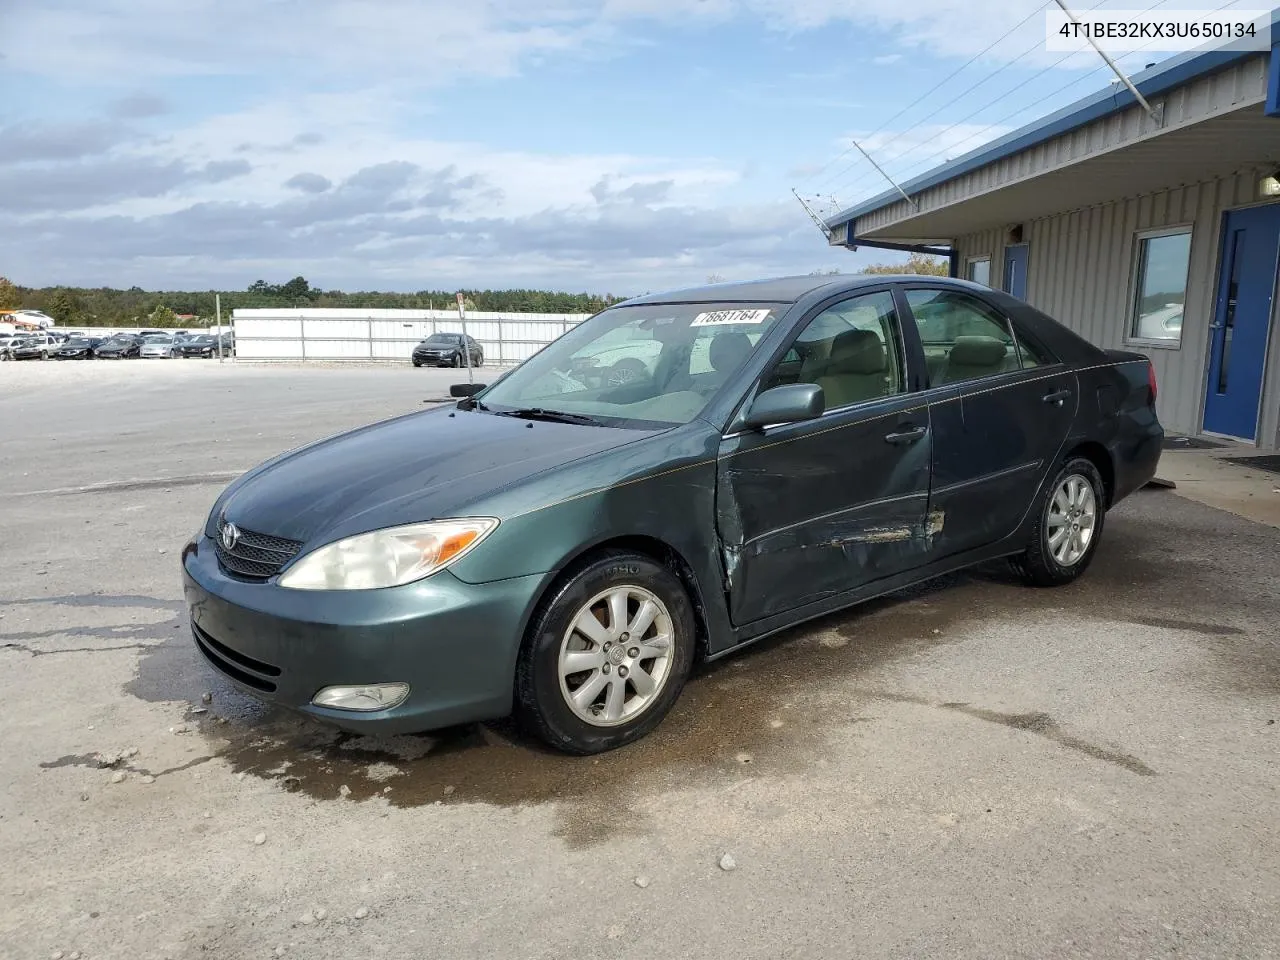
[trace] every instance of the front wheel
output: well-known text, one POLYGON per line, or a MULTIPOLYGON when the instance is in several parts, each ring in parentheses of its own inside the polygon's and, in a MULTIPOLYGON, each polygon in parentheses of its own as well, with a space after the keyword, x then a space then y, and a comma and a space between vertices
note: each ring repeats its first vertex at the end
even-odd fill
POLYGON ((1091 461, 1081 456, 1069 460, 1062 466, 1046 489, 1038 505, 1036 530, 1024 553, 1013 559, 1014 567, 1028 583, 1038 586, 1057 586, 1071 582, 1082 574, 1092 561, 1103 529, 1105 517, 1105 489, 1099 472, 1091 461))
POLYGON ((692 667, 697 633, 691 603, 682 582, 667 568, 645 556, 617 551, 605 552, 558 586, 536 615, 520 652, 516 678, 517 713, 524 726, 550 745, 569 754, 593 754, 623 746, 649 733, 660 723, 678 697, 692 667))

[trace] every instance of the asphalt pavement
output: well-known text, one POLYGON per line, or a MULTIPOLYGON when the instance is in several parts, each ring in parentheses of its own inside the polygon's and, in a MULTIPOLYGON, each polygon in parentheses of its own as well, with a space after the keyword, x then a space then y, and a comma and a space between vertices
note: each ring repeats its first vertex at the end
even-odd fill
POLYGON ((669 719, 645 742, 592 760, 550 755, 504 722, 374 742, 267 711, 218 680, 190 645, 177 554, 231 476, 284 449, 441 398, 457 373, 396 367, 269 367, 198 361, 97 361, 0 366, 0 571, 0 957, 11 958, 379 957, 432 958, 1260 958, 1280 956, 1280 579, 1280 531, 1162 490, 1139 492, 1110 515, 1094 566, 1079 583, 1052 591, 1022 587, 998 564, 820 620, 697 673, 669 719))

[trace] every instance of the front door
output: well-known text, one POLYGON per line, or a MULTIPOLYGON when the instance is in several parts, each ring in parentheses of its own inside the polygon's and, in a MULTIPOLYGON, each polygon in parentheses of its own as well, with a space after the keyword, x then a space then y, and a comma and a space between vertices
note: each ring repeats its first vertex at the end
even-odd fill
POLYGON ((1006 246, 1005 251, 1004 284, 1003 289, 1012 296, 1022 300, 1026 300, 1027 285, 1028 245, 1024 244, 1006 246))
POLYGON ((926 562, 933 540, 926 514, 929 488, 931 436, 927 410, 910 391, 901 331, 892 293, 887 289, 842 300, 819 310, 762 380, 760 390, 789 383, 815 383, 823 388, 827 411, 815 420, 731 434, 720 443, 717 512, 732 618, 738 626, 801 607, 926 562))
POLYGON ((1219 289, 1211 332, 1210 359, 1203 424, 1207 432, 1248 440, 1256 437, 1266 349, 1275 296, 1280 255, 1280 203, 1227 213, 1225 220, 1219 289))

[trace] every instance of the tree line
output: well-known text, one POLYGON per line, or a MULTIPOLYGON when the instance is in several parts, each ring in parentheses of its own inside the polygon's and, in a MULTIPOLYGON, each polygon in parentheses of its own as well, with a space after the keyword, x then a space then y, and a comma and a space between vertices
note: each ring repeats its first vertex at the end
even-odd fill
MULTIPOLYGON (((0 310, 23 308, 39 310, 54 318, 60 326, 132 326, 181 327, 196 324, 182 315, 199 318, 203 325, 212 322, 215 312, 215 295, 220 296, 224 323, 234 309, 285 307, 416 309, 454 309, 455 291, 422 290, 415 293, 321 290, 299 275, 283 284, 272 284, 260 279, 243 291, 147 291, 140 288, 23 287, 0 276, 0 310)), ((625 298, 609 294, 571 293, 530 289, 463 290, 466 308, 473 311, 563 314, 593 314, 625 298)), ((913 253, 905 264, 874 264, 859 271, 868 274, 909 273, 947 275, 947 261, 913 253)), ((723 278, 712 274, 707 281, 718 282, 723 278)))
MULTIPOLYGON (((243 291, 148 291, 136 286, 127 289, 63 287, 35 288, 12 284, 0 276, 0 309, 37 309, 54 318, 60 326, 137 326, 180 327, 194 324, 180 315, 194 316, 210 324, 215 316, 215 294, 220 297, 224 323, 228 321, 233 309, 285 307, 423 309, 455 309, 455 291, 423 290, 413 293, 323 290, 311 286, 302 276, 276 286, 259 280, 243 291)), ((566 314, 595 313, 623 299, 610 294, 569 293, 528 289, 463 291, 467 309, 479 311, 566 314)))

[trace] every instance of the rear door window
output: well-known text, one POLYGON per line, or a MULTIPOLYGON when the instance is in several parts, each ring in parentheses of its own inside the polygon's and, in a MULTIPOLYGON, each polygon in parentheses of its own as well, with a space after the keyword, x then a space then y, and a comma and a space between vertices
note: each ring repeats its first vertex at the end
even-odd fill
POLYGON ((1025 349, 1021 360, 1009 320, 984 301, 963 292, 943 289, 914 288, 905 291, 921 341, 931 386, 971 381, 1015 371, 1045 362, 1025 349))

